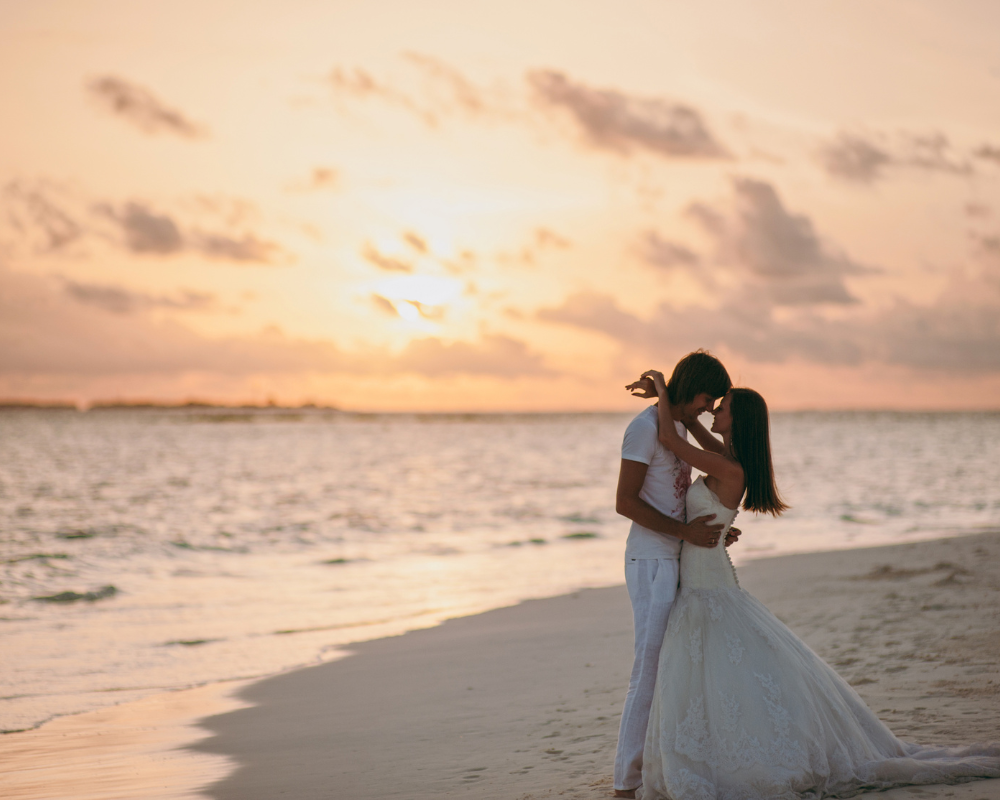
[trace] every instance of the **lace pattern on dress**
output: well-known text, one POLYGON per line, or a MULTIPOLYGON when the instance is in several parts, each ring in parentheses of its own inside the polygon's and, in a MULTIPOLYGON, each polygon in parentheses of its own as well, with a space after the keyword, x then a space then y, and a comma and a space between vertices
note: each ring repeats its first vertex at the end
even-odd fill
POLYGON ((688 645, 688 651, 692 665, 701 665, 703 656, 702 651, 702 628, 696 628, 691 630, 688 645))
POLYGON ((737 665, 741 663, 744 651, 742 643, 738 636, 727 631, 725 634, 725 639, 729 652, 729 659, 732 664, 737 665))
POLYGON ((676 728, 673 750, 694 762, 704 763, 713 769, 729 773, 751 769, 757 766, 788 766, 784 739, 763 743, 740 726, 741 710, 740 703, 736 698, 722 695, 723 720, 722 731, 709 732, 703 697, 699 696, 691 701, 685 718, 676 728))
POLYGON ((679 800, 716 800, 716 793, 714 784, 690 771, 682 768, 677 773, 675 782, 670 788, 672 796, 679 800))
POLYGON ((724 693, 720 692, 722 702, 723 714, 723 730, 729 733, 735 733, 738 727, 741 715, 741 706, 736 696, 731 696, 724 693))
POLYGON ((774 634, 763 626, 758 622, 755 619, 751 624, 754 631, 760 635, 770 649, 776 651, 779 649, 779 644, 777 639, 774 634))
POLYGON ((805 753, 800 742, 790 737, 791 718, 788 712, 782 705, 781 691, 776 681, 769 675, 763 675, 754 671, 754 675, 761 684, 764 690, 763 698, 767 711, 775 730, 775 737, 771 743, 771 752, 770 763, 792 768, 797 764, 805 760, 805 753))
POLYGON ((677 727, 675 739, 675 748, 677 752, 687 756, 694 761, 707 762, 710 757, 710 747, 707 722, 705 716, 703 697, 699 695, 691 699, 685 718, 677 727))

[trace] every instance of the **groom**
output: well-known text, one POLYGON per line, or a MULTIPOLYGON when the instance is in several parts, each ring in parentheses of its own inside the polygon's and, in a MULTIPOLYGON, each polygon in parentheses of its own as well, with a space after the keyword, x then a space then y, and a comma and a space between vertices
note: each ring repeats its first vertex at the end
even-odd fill
MULTIPOLYGON (((654 689, 660 649, 678 584, 680 543, 713 548, 724 525, 712 523, 714 514, 686 521, 685 500, 692 468, 661 445, 658 439, 657 407, 653 404, 634 418, 625 431, 616 501, 616 512, 632 520, 625 553, 625 576, 634 616, 635 646, 634 664, 621 720, 614 772, 615 797, 634 797, 641 780, 643 750, 654 689)), ((684 423, 692 424, 730 390, 732 383, 726 370, 716 358, 701 350, 685 356, 676 366, 667 385, 671 414, 681 437, 688 434, 684 423)), ((656 396, 652 388, 641 381, 626 387, 642 398, 656 396)), ((727 538, 727 544, 738 536, 738 532, 727 538)))

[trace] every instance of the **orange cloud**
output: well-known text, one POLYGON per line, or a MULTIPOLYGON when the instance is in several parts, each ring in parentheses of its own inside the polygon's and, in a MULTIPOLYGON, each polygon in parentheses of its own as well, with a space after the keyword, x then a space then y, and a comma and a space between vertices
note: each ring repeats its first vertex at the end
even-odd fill
POLYGON ((203 126, 191 121, 180 112, 166 105, 147 89, 114 76, 105 76, 88 81, 86 88, 89 94, 101 107, 132 125, 145 134, 169 133, 187 139, 205 138, 207 131, 203 126))
POLYGON ((637 151, 646 151, 663 157, 717 159, 730 157, 727 150, 717 141, 696 109, 688 105, 671 102, 662 98, 633 96, 616 89, 594 88, 568 78, 564 73, 554 70, 536 70, 528 74, 527 80, 537 99, 544 107, 565 112, 575 124, 586 143, 593 147, 627 155, 637 151))
MULTIPOLYGON (((818 154, 819 161, 829 175, 847 181, 865 184, 871 184, 885 177, 887 168, 908 168, 966 176, 975 171, 968 159, 954 155, 949 137, 939 132, 925 134, 903 133, 896 136, 894 141, 882 134, 872 133, 866 134, 843 132, 822 146, 818 154)), ((988 148, 982 148, 972 154, 981 158, 989 158, 992 151, 988 148)))
POLYGON ((275 263, 289 260, 292 256, 280 244, 256 234, 240 216, 247 216, 244 201, 231 202, 228 208, 210 208, 217 202, 202 197, 196 201, 200 217, 216 216, 214 228, 206 230, 196 225, 185 224, 174 214, 159 210, 147 202, 134 200, 118 204, 88 200, 82 193, 69 191, 49 181, 21 182, 15 181, 7 184, 0 193, 0 209, 5 210, 4 233, 13 250, 26 248, 38 252, 55 253, 87 241, 109 242, 133 254, 147 256, 169 256, 191 251, 208 258, 253 263, 275 263))
POLYGON ((140 312, 160 308, 191 310, 209 308, 215 298, 190 292, 174 298, 137 293, 114 287, 66 282, 62 292, 42 278, 0 268, 0 375, 65 375, 178 374, 198 371, 226 375, 245 375, 255 373, 336 373, 349 375, 414 374, 425 376, 474 375, 508 378, 520 376, 553 374, 540 356, 522 342, 501 335, 487 335, 475 342, 445 342, 433 337, 414 341, 398 353, 380 347, 348 352, 329 340, 290 338, 274 327, 255 335, 209 338, 171 320, 156 322, 140 312))
POLYGON ((215 294, 185 290, 174 296, 164 295, 154 295, 144 292, 140 292, 113 285, 88 283, 64 279, 64 289, 66 294, 78 302, 118 314, 128 314, 156 308, 190 311, 201 311, 217 309, 217 299, 215 294))
POLYGON ((676 308, 663 304, 646 320, 620 307, 614 299, 606 294, 582 293, 571 296, 562 305, 539 310, 538 319, 605 334, 620 344, 623 351, 655 359, 665 352, 688 351, 703 347, 723 349, 755 363, 780 364, 797 360, 805 363, 850 366, 877 364, 971 374, 987 374, 1000 371, 1000 273, 977 277, 954 276, 946 292, 933 303, 920 305, 900 299, 887 309, 858 310, 848 318, 830 319, 812 309, 802 309, 790 319, 776 315, 772 306, 751 294, 733 293, 719 308, 676 308))
POLYGON ((67 209, 67 200, 63 189, 49 181, 38 181, 31 183, 11 180, 0 193, 9 226, 10 235, 27 242, 29 248, 38 252, 54 252, 65 248, 81 240, 87 232, 78 215, 67 209))
POLYGON ((400 259, 384 255, 377 250, 370 242, 366 242, 362 249, 361 255, 365 260, 384 271, 409 273, 413 271, 413 265, 400 259))
MULTIPOLYGON (((848 304, 857 302, 844 283, 844 276, 869 274, 879 271, 855 261, 830 242, 820 237, 809 217, 788 211, 772 184, 759 180, 740 178, 733 180, 733 208, 722 211, 702 202, 693 203, 686 212, 715 244, 715 259, 720 267, 741 275, 745 281, 742 291, 763 293, 768 301, 782 305, 809 305, 821 303, 848 304)), ((684 265, 705 275, 694 260, 684 265)))

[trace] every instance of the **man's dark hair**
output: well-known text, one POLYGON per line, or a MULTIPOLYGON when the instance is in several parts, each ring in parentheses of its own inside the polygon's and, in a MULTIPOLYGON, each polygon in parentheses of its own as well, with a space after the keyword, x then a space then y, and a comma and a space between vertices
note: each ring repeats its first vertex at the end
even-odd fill
POLYGON ((678 362, 674 369, 667 386, 669 400, 672 405, 681 405, 692 402, 697 394, 705 393, 714 398, 721 398, 731 389, 732 383, 729 375, 720 361, 705 350, 698 350, 687 355, 678 362))

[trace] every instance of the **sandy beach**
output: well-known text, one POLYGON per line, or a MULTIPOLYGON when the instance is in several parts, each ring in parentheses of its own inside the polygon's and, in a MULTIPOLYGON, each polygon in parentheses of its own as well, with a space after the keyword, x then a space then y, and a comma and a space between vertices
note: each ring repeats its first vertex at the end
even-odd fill
MULTIPOLYGON (((342 659, 247 684, 207 687, 55 721, 37 730, 0 738, 0 785, 4 798, 204 797, 225 800, 466 797, 526 800, 609 797, 618 721, 630 667, 631 627, 628 599, 622 586, 524 603, 399 636, 354 645, 342 659)), ((901 739, 948 744, 1000 740, 1000 533, 884 547, 751 561, 740 570, 740 581, 845 676, 901 739)), ((959 785, 896 789, 884 797, 1000 799, 1000 779, 959 785)))

